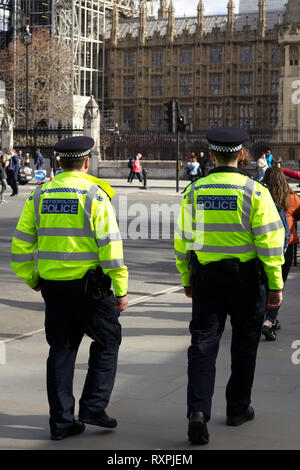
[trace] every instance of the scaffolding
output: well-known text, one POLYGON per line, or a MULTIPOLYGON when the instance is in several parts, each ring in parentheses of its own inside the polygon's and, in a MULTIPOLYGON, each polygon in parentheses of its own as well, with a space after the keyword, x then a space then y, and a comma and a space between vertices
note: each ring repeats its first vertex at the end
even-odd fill
POLYGON ((87 96, 93 95, 103 113, 105 109, 105 64, 106 60, 105 47, 105 37, 107 22, 111 20, 112 11, 116 7, 122 17, 137 16, 141 3, 146 3, 149 16, 153 16, 158 3, 158 0, 45 0, 41 1, 35 0, 0 0, 0 25, 5 23, 5 34, 6 42, 9 34, 13 37, 24 31, 27 23, 31 29, 38 27, 46 27, 51 35, 69 43, 73 59, 73 76, 71 93, 74 95, 87 96))
POLYGON ((0 50, 2 49, 6 49, 11 38, 12 26, 12 24, 13 0, 0 0, 0 50))

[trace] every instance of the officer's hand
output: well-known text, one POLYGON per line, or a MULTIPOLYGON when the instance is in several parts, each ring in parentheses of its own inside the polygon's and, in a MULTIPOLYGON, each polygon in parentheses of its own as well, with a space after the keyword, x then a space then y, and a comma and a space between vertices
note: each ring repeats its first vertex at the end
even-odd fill
POLYGON ((117 303, 115 307, 113 308, 119 313, 120 313, 126 310, 128 305, 128 297, 127 295, 124 297, 120 298, 116 297, 116 301, 117 303))
POLYGON ((34 291, 39 292, 41 291, 41 289, 38 285, 37 287, 33 288, 34 291))
POLYGON ((274 309, 279 308, 281 304, 283 299, 283 295, 282 290, 278 291, 271 291, 269 292, 267 308, 270 309, 274 309))
POLYGON ((191 298, 192 298, 192 287, 185 287, 184 290, 186 297, 191 298))

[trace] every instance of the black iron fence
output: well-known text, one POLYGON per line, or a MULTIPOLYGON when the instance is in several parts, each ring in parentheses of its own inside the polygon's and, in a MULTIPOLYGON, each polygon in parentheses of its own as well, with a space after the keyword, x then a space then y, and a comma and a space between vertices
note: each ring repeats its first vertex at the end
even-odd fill
MULTIPOLYGON (((174 160, 176 157, 177 149, 176 136, 155 132, 121 132, 116 133, 112 132, 101 132, 101 151, 103 160, 124 160, 139 153, 151 160, 174 160)), ((290 145, 294 146, 299 145, 300 139, 300 131, 288 130, 251 130, 249 133, 249 140, 246 145, 252 157, 256 159, 269 147, 274 147, 280 145, 290 145)), ((203 131, 191 133, 182 133, 180 137, 180 158, 183 159, 189 156, 193 151, 197 154, 202 151, 208 153, 208 145, 205 135, 207 131, 203 131)))
MULTIPOLYGON (((112 132, 101 130, 100 138, 101 146, 101 154, 103 160, 126 160, 130 157, 140 153, 149 160, 176 160, 177 148, 176 136, 155 131, 141 132, 132 132, 128 131, 112 132)), ((67 127, 63 128, 60 124, 55 128, 37 128, 28 132, 28 149, 26 145, 26 130, 18 128, 14 130, 14 146, 16 150, 28 151, 34 155, 36 148, 40 148, 44 155, 48 156, 52 153, 53 147, 57 141, 71 136, 83 134, 83 129, 67 127)), ((300 131, 290 130, 277 130, 260 129, 249 131, 249 140, 246 146, 254 159, 257 159, 268 147, 285 146, 295 147, 300 145, 300 131)), ((208 153, 208 145, 205 136, 206 130, 191 133, 187 132, 180 135, 180 158, 183 160, 193 152, 197 154, 202 151, 208 153)))
POLYGON ((60 124, 56 127, 46 127, 36 128, 28 132, 28 147, 26 144, 26 129, 18 129, 18 128, 14 130, 14 148, 17 150, 22 150, 24 154, 26 152, 34 155, 37 148, 41 149, 41 151, 45 157, 52 155, 54 145, 60 140, 73 136, 83 134, 83 129, 75 129, 71 127, 63 128, 60 124))

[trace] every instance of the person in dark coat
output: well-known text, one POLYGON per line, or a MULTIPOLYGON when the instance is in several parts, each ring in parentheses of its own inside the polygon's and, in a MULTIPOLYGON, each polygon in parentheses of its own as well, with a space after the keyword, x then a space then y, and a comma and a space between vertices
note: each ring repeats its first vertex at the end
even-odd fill
POLYGON ((7 170, 8 162, 5 155, 3 153, 0 157, 0 204, 4 204, 8 202, 4 200, 4 194, 7 189, 7 170))
POLYGON ((12 192, 10 196, 14 196, 18 194, 18 184, 17 182, 18 178, 18 174, 19 164, 17 156, 14 150, 12 148, 11 150, 11 156, 9 160, 9 164, 7 168, 7 183, 11 186, 12 190, 12 192))
POLYGON ((34 162, 36 166, 36 170, 41 170, 44 162, 44 158, 40 151, 40 149, 37 149, 34 162))
POLYGON ((198 162, 200 166, 201 172, 200 176, 205 177, 206 175, 206 169, 210 159, 203 153, 205 152, 200 152, 200 154, 198 158, 198 162))
POLYGON ((55 151, 53 151, 53 153, 50 157, 50 171, 52 168, 55 176, 56 173, 58 164, 57 157, 57 152, 55 151))

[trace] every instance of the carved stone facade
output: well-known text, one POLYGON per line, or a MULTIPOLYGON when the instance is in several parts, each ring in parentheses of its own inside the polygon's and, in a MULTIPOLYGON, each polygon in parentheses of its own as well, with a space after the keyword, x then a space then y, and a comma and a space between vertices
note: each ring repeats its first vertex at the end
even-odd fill
MULTIPOLYGON (((205 16, 203 1, 199 1, 196 17, 175 18, 175 12, 172 0, 168 3, 161 0, 158 18, 147 18, 142 4, 140 18, 117 19, 118 14, 116 10, 114 20, 107 29, 106 107, 115 111, 116 119, 120 126, 141 131, 150 129, 165 130, 164 104, 172 98, 178 98, 187 122, 194 131, 220 125, 231 125, 254 129, 273 129, 283 126, 282 115, 284 96, 280 96, 280 76, 283 81, 286 73, 286 40, 291 40, 283 36, 287 26, 283 24, 285 10, 271 11, 266 10, 266 0, 259 0, 257 12, 245 14, 234 14, 234 1, 229 0, 227 15, 217 16, 205 16)), ((291 48, 289 53, 300 54, 300 30, 293 33, 293 42, 298 52, 291 48)), ((287 16, 289 20, 293 15, 293 8, 298 9, 298 1, 289 0, 287 7, 287 16)))

